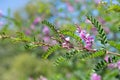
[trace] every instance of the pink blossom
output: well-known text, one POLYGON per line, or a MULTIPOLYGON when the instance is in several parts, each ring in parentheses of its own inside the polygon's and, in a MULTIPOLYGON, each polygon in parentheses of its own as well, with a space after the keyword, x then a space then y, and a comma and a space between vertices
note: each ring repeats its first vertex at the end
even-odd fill
POLYGON ((67 41, 70 41, 70 37, 68 37, 64 39, 67 41))
POLYGON ((82 39, 85 40, 86 38, 86 31, 85 30, 81 30, 80 34, 79 34, 82 39))
POLYGON ((117 63, 117 66, 120 71, 120 59, 117 63))
POLYGON ((94 72, 91 76, 91 80, 101 80, 101 76, 95 73, 94 72))
POLYGON ((46 26, 44 26, 43 30, 42 30, 45 35, 49 34, 50 32, 49 28, 46 26))
POLYGON ((52 44, 54 45, 58 43, 57 42, 56 40, 52 40, 52 44))
POLYGON ((108 68, 111 68, 112 69, 117 67, 116 63, 110 63, 109 65, 108 63, 108 68))
MULTIPOLYGON (((117 67, 116 63, 111 63, 106 66, 109 68, 116 68, 117 67)), ((108 62, 109 56, 107 56, 109 55, 105 56, 104 60, 107 62, 108 62)))
POLYGON ((92 48, 92 43, 90 41, 86 41, 86 43, 85 48, 89 50, 92 48))
POLYGON ((37 24, 42 20, 40 19, 42 18, 39 17, 35 18, 33 23, 36 25, 37 24))
POLYGON ((109 55, 105 56, 104 60, 107 62, 108 62, 108 60, 109 56, 107 56, 109 55))
POLYGON ((98 20, 103 24, 105 24, 105 20, 103 18, 99 17, 98 16, 98 20))
POLYGON ((44 36, 43 38, 44 42, 48 42, 46 43, 50 42, 50 37, 48 36, 44 36))
POLYGON ((68 11, 73 12, 74 10, 73 6, 69 5, 68 6, 68 11))
POLYGON ((104 29, 107 34, 110 33, 110 29, 108 27, 104 27, 104 29))
POLYGON ((79 0, 75 0, 76 3, 80 1, 79 0))
POLYGON ((30 27, 33 31, 35 29, 35 25, 33 24, 32 23, 30 27))
POLYGON ((0 18, 3 14, 1 10, 0 9, 0 18))
POLYGON ((67 43, 65 42, 63 43, 62 44, 63 49, 64 48, 68 48, 69 47, 67 43))
POLYGON ((74 10, 74 7, 68 2, 67 3, 68 11, 71 12, 75 11, 74 10))
POLYGON ((35 80, 31 77, 30 76, 28 80, 35 80))
POLYGON ((39 76, 41 77, 36 80, 49 80, 45 77, 43 76, 39 76))
MULTIPOLYGON (((70 42, 70 37, 66 37, 68 38, 65 38, 63 44, 62 42, 62 47, 68 49, 73 48, 72 44, 70 44, 69 40, 70 42)), ((63 38, 64 38, 64 37, 63 36, 63 38)))
POLYGON ((91 21, 87 19, 84 21, 87 23, 91 23, 91 21))
MULTIPOLYGON (((50 41, 50 37, 48 36, 44 36, 43 39, 45 43, 49 43, 50 41)), ((44 46, 42 47, 44 51, 47 51, 48 47, 49 46, 44 46)))
POLYGON ((0 26, 3 26, 3 22, 0 22, 0 26))
POLYGON ((94 26, 91 30, 94 35, 97 35, 97 30, 94 26))
POLYGON ((44 51, 47 51, 48 50, 48 46, 44 46, 42 47, 44 51))
POLYGON ((78 31, 79 35, 81 38, 85 43, 85 48, 89 50, 92 48, 92 45, 94 41, 94 39, 91 35, 90 37, 90 33, 89 35, 85 30, 81 30, 78 26, 77 29, 77 33, 78 31))
POLYGON ((26 35, 30 35, 31 33, 32 32, 28 29, 25 31, 26 35))
POLYGON ((94 0, 96 4, 99 4, 101 0, 94 0))

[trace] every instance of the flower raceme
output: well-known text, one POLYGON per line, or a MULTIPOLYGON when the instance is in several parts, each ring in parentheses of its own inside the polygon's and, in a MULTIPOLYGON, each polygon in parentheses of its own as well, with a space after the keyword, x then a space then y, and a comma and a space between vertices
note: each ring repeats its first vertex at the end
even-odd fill
POLYGON ((76 32, 78 33, 80 37, 85 43, 85 48, 89 50, 91 49, 94 41, 94 39, 91 35, 90 37, 90 33, 89 35, 85 30, 83 30, 79 27, 78 26, 76 32))

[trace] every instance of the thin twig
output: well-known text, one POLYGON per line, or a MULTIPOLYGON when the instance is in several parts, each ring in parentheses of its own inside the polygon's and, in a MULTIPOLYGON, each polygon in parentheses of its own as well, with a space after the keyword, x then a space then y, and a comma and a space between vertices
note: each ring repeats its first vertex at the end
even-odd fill
POLYGON ((113 52, 107 51, 107 54, 110 54, 120 56, 120 54, 119 53, 115 53, 113 52))

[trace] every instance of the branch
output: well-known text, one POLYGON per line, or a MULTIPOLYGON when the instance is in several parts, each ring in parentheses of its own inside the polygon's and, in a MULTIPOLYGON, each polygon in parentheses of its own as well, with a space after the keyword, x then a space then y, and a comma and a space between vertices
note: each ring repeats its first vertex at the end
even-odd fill
POLYGON ((118 53, 116 53, 108 51, 107 50, 106 54, 110 54, 120 56, 120 54, 118 53))

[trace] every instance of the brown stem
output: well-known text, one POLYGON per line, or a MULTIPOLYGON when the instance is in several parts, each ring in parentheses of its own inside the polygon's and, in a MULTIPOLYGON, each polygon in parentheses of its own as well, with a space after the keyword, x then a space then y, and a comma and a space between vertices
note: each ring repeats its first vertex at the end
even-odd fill
POLYGON ((120 54, 118 53, 116 53, 108 51, 105 53, 110 54, 120 56, 120 54))

